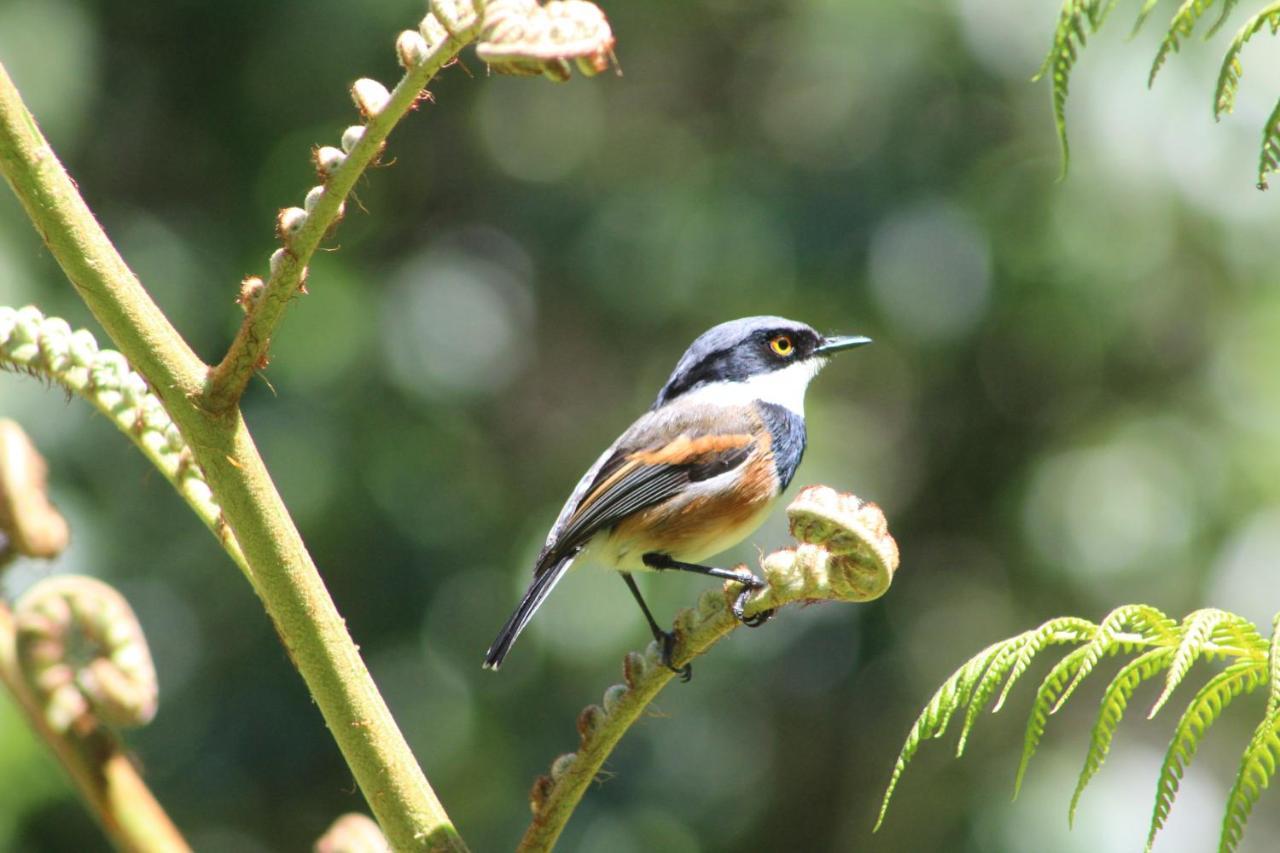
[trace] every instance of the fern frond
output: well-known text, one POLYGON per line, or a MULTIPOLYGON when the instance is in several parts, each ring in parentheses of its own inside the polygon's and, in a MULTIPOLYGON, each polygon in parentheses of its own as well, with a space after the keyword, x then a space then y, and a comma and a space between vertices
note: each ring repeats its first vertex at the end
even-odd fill
POLYGON ((1097 627, 1087 620, 1075 617, 1063 617, 1046 622, 1038 628, 988 646, 972 657, 943 683, 915 721, 900 752, 883 798, 875 829, 883 822, 891 797, 902 774, 924 740, 943 736, 957 709, 968 706, 958 754, 963 751, 963 743, 977 716, 1007 672, 1021 664, 1021 670, 1008 678, 1016 680, 1039 651, 1051 644, 1080 642, 1090 637, 1097 627))
POLYGON ((1269 186, 1266 176, 1280 168, 1280 102, 1279 100, 1265 123, 1260 156, 1257 187, 1265 191, 1269 186))
POLYGON ((992 709, 992 713, 999 712, 1012 686, 1025 672, 1037 653, 1049 645, 1080 642, 1091 638, 1096 629, 1094 624, 1082 619, 1069 617, 1048 621, 1038 628, 1024 633, 1012 639, 991 662, 974 689, 957 743, 956 758, 961 756, 967 744, 967 739, 977 719, 1003 680, 1005 685, 1000 697, 992 709))
POLYGON ((967 744, 968 737, 978 717, 1019 657, 1019 645, 1012 643, 1005 645, 991 661, 973 690, 957 742, 955 757, 961 757, 967 744))
POLYGON ((879 828, 884 819, 890 799, 903 773, 924 739, 940 737, 944 733, 955 711, 969 701, 975 685, 993 661, 1009 647, 1024 639, 1026 634, 990 645, 969 659, 963 666, 950 676, 936 692, 913 724, 895 763, 874 830, 879 828))
POLYGON ((1257 661, 1248 660, 1238 662, 1217 674, 1204 685, 1189 704, 1179 721, 1160 769, 1153 813, 1145 850, 1150 851, 1157 833, 1165 824, 1182 777, 1193 759, 1200 742, 1208 730, 1235 697, 1252 692, 1265 681, 1264 671, 1257 661))
POLYGON ((1207 41, 1219 31, 1225 23, 1239 0, 1224 0, 1222 9, 1217 19, 1205 34, 1205 40, 1207 41))
MULTIPOLYGON (((1223 114, 1229 114, 1234 109, 1235 101, 1243 71, 1240 55, 1246 43, 1263 28, 1269 26, 1273 36, 1280 30, 1280 0, 1276 0, 1248 19, 1235 36, 1225 55, 1221 66, 1215 93, 1214 119, 1220 119, 1223 114)), ((1275 125, 1269 121, 1267 139, 1271 138, 1270 129, 1275 125)), ((1266 169, 1263 173, 1272 169, 1266 169)))
POLYGON ((1138 33, 1150 15, 1158 4, 1160 0, 1144 0, 1129 36, 1130 39, 1134 38, 1138 33))
POLYGON ((1280 764, 1280 613, 1276 617, 1270 638, 1264 638, 1253 623, 1238 615, 1215 609, 1197 610, 1178 622, 1149 605, 1129 605, 1116 608, 1096 624, 1075 617, 1058 618, 986 648, 954 673, 934 695, 913 726, 895 766, 876 823, 876 830, 883 824, 890 799, 906 767, 925 738, 941 736, 958 711, 965 710, 957 751, 961 755, 977 717, 1004 683, 992 710, 999 710, 1015 682, 1028 671, 1036 656, 1052 644, 1079 644, 1054 664, 1039 686, 1027 721, 1014 792, 1016 798, 1052 715, 1060 709, 1100 661, 1108 655, 1136 652, 1136 656, 1121 667, 1106 687, 1091 734, 1090 746, 1070 803, 1069 820, 1073 822, 1083 791, 1105 762, 1119 726, 1136 691, 1145 682, 1167 671, 1164 687, 1152 711, 1160 710, 1200 657, 1225 658, 1231 663, 1196 691, 1178 723, 1160 769, 1147 847, 1165 824, 1182 779, 1207 731, 1236 697, 1270 684, 1267 711, 1243 755, 1223 823, 1219 853, 1232 853, 1240 841, 1248 814, 1280 764))
POLYGON ((1033 77, 1033 82, 1042 79, 1047 73, 1051 74, 1053 113, 1062 156, 1061 178, 1065 176, 1069 160, 1069 146, 1066 131, 1065 106, 1068 94, 1070 74, 1089 34, 1096 33, 1115 5, 1116 0, 1064 0, 1055 29, 1052 44, 1039 70, 1033 77))
POLYGON ((1272 713, 1267 716, 1258 727, 1243 755, 1237 775, 1229 796, 1219 844, 1219 853, 1234 853, 1243 836, 1244 826, 1255 802, 1259 799, 1262 789, 1267 787, 1280 759, 1280 738, 1277 734, 1277 728, 1280 724, 1280 714, 1272 713))
POLYGON ((1280 713, 1280 612, 1273 618, 1273 629, 1268 660, 1269 690, 1267 709, 1266 713, 1270 717, 1280 713))
POLYGON ((1091 654, 1092 648, 1091 644, 1074 650, 1057 663, 1041 683, 1027 723, 1022 754, 1015 781, 1015 799, 1020 791, 1026 770, 1047 726, 1048 717, 1055 711, 1063 691, 1069 682, 1079 671, 1091 654))
POLYGON ((1213 5, 1214 0, 1184 0, 1171 20, 1168 30, 1158 50, 1149 74, 1148 85, 1150 89, 1170 53, 1179 51, 1182 38, 1190 37, 1201 16, 1213 5))
POLYGON ((1069 617, 1047 621, 1035 630, 1023 634, 1016 638, 1016 656, 1008 670, 1009 674, 998 699, 993 707, 993 713, 998 712, 1003 706, 1013 686, 1027 670, 1037 654, 1050 645, 1091 640, 1100 628, 1087 620, 1069 617))
POLYGON ((1168 667, 1174 655, 1174 650, 1169 648, 1156 648, 1148 651, 1126 664, 1113 679, 1107 688, 1102 699, 1099 714, 1092 731, 1090 747, 1069 806, 1069 824, 1073 824, 1079 801, 1089 781, 1101 768, 1108 754, 1116 730, 1122 719, 1132 695, 1142 683, 1158 674, 1168 667))
POLYGON ((1205 608, 1189 614, 1184 620, 1182 626, 1182 636, 1170 665, 1165 687, 1148 714, 1149 719, 1154 717, 1167 701, 1173 692, 1183 679, 1202 652, 1219 626, 1240 619, 1233 614, 1214 608, 1205 608))
POLYGON ((1071 683, 1062 691, 1050 713, 1055 713, 1070 697, 1098 663, 1105 657, 1131 648, 1134 639, 1170 646, 1176 640, 1177 634, 1174 622, 1156 608, 1145 605, 1127 605, 1115 609, 1103 619, 1090 643, 1084 647, 1081 663, 1071 683), (1125 635, 1124 628, 1131 628, 1139 634, 1135 639, 1125 635))
POLYGON ((1212 639, 1215 644, 1239 651, 1239 657, 1249 657, 1259 660, 1267 658, 1272 642, 1260 634, 1255 624, 1247 619, 1232 614, 1233 618, 1220 624, 1215 630, 1212 639))

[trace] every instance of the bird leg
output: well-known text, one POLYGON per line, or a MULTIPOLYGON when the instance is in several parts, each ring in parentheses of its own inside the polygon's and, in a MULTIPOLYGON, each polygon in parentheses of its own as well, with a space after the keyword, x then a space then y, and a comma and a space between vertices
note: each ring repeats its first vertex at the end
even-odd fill
POLYGON ((747 627, 758 627, 771 619, 774 614, 773 610, 762 611, 750 617, 744 617, 745 602, 752 592, 765 586, 763 582, 748 570, 724 569, 675 560, 668 555, 656 552, 644 554, 642 560, 646 566, 656 570, 679 570, 736 581, 744 587, 735 599, 731 609, 736 619, 747 627))
POLYGON ((620 572, 621 576, 639 605, 648 623, 654 638, 660 649, 662 663, 673 672, 680 676, 683 682, 687 682, 691 679, 692 671, 691 663, 686 665, 682 668, 675 667, 672 661, 672 656, 674 651, 675 637, 674 633, 662 630, 658 625, 641 594, 631 574, 627 572, 620 572))

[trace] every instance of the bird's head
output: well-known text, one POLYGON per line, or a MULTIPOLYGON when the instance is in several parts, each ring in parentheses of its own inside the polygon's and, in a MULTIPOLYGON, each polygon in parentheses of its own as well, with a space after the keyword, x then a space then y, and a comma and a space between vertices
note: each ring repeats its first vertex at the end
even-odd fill
POLYGON ((744 405, 758 400, 785 406, 798 414, 803 414, 804 393, 808 384, 833 354, 869 343, 870 338, 859 336, 824 336, 806 324, 776 316, 756 316, 731 321, 715 326, 697 338, 684 354, 654 403, 654 410, 688 394, 709 403, 744 405))

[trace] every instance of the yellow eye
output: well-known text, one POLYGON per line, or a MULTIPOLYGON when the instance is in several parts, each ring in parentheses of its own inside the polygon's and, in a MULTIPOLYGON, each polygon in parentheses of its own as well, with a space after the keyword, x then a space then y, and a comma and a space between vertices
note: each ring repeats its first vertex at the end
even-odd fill
POLYGON ((791 338, 786 335, 777 335, 770 340, 770 347, 773 352, 780 356, 787 357, 793 354, 794 350, 794 346, 791 338))

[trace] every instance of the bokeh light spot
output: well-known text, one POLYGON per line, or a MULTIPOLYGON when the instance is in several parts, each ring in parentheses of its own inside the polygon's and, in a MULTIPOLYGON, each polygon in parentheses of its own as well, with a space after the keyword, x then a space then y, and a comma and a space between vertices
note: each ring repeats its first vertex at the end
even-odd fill
POLYGON ((871 240, 869 267, 871 292, 880 308, 901 333, 928 342, 953 340, 970 332, 986 312, 991 286, 991 265, 986 235, 963 211, 944 201, 929 201, 894 213, 878 226, 871 240))
POLYGON ((494 79, 480 91, 476 116, 483 147, 502 170, 512 177, 529 182, 548 183, 564 179, 577 169, 598 146, 604 124, 601 88, 596 82, 574 78, 568 85, 552 86, 533 81, 494 79))
POLYGON ((1140 572, 1186 546, 1194 529, 1190 486, 1185 473, 1160 447, 1134 438, 1065 451, 1047 458, 1036 467, 1024 506, 1025 531, 1033 547, 1047 563, 1069 569, 1071 578, 1082 583, 1113 575, 1140 572))
POLYGON ((485 395, 504 388, 523 368, 531 350, 533 310, 527 281, 510 268, 476 253, 453 248, 430 249, 409 259, 394 276, 382 302, 383 349, 393 380, 408 393, 427 399, 458 395, 485 395))

